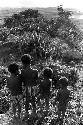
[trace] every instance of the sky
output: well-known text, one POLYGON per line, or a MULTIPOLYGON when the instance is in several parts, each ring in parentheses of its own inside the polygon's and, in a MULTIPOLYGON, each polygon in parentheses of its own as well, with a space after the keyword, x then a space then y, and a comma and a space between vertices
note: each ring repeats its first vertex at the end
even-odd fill
POLYGON ((33 7, 56 7, 60 5, 61 5, 65 8, 69 8, 76 9, 79 11, 82 11, 83 13, 83 0, 0 0, 0 8, 5 8, 6 7, 13 8, 17 7, 15 8, 19 7, 17 8, 24 7, 30 7, 28 8, 33 7))

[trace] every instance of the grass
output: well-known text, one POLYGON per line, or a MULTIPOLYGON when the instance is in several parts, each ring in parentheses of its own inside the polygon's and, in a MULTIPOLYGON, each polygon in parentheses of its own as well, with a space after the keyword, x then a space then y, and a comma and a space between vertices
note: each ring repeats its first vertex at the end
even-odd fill
MULTIPOLYGON (((49 112, 47 116, 45 116, 45 112, 44 111, 42 115, 41 112, 38 111, 35 122, 35 124, 33 124, 32 120, 31 119, 35 118, 34 114, 31 114, 30 117, 29 122, 28 119, 27 119, 23 121, 20 121, 23 119, 19 120, 18 118, 14 119, 13 118, 11 110, 11 108, 7 113, 0 115, 0 125, 25 125, 30 122, 31 124, 31 125, 37 125, 37 121, 38 123, 40 119, 40 123, 42 120, 43 124, 41 125, 53 125, 53 123, 57 123, 56 117, 57 118, 56 112, 57 108, 56 106, 53 106, 54 96, 55 98, 54 94, 50 100, 50 108, 49 112)), ((69 89, 71 89, 73 97, 73 99, 69 102, 66 114, 66 118, 64 119, 65 125, 79 125, 77 124, 81 125, 81 123, 83 119, 83 94, 82 96, 83 89, 81 87, 77 87, 77 90, 72 91, 72 87, 69 87, 69 89)), ((22 109, 22 118, 23 116, 23 107, 22 109)), ((55 93, 54 91, 53 89, 53 93, 55 93)))

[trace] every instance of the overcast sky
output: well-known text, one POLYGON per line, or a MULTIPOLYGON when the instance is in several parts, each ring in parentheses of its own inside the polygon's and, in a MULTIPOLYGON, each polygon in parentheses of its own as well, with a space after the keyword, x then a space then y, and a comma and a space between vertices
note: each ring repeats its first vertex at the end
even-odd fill
POLYGON ((63 5, 64 8, 74 8, 80 10, 78 11, 83 11, 83 0, 0 0, 0 8, 5 7, 14 7, 12 8, 17 7, 55 7, 61 5, 63 5))

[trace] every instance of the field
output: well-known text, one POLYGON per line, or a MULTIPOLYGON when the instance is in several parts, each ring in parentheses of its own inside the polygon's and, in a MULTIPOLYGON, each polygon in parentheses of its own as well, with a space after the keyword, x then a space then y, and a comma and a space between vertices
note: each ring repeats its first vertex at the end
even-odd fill
MULTIPOLYGON (((76 70, 77 75, 78 76, 74 78, 77 80, 75 85, 75 82, 74 81, 75 86, 71 85, 68 86, 68 89, 70 89, 72 94, 72 98, 70 102, 69 101, 66 113, 66 116, 64 120, 64 125, 83 125, 83 91, 83 70, 82 63, 78 64, 75 63, 74 66, 70 66, 57 61, 58 62, 55 66, 53 70, 56 68, 58 69, 59 73, 61 73, 62 76, 64 72, 66 74, 67 72, 69 67, 69 74, 72 69, 76 70), (79 77, 78 78, 78 79, 75 78, 79 77)), ((34 115, 34 113, 29 114, 29 119, 22 120, 23 116, 23 112, 25 114, 23 102, 22 103, 22 114, 21 119, 15 118, 17 119, 13 119, 13 117, 11 107, 10 108, 6 113, 0 114, 0 125, 56 125, 60 125, 59 120, 57 123, 57 117, 56 113, 57 109, 57 105, 53 105, 55 104, 53 103, 56 96, 56 90, 53 88, 51 88, 52 96, 51 94, 50 101, 50 107, 48 115, 43 111, 44 112, 40 112, 37 104, 37 115, 34 115)), ((16 8, 12 9, 10 8, 0 9, 0 24, 3 24, 4 20, 4 18, 9 17, 11 17, 13 14, 18 13, 27 9, 29 8, 16 8)), ((48 19, 54 18, 58 15, 57 14, 56 8, 52 8, 51 7, 47 8, 32 8, 37 10, 38 9, 39 13, 43 14, 45 17, 50 18, 48 19)), ((83 19, 81 18, 83 14, 82 12, 79 12, 75 10, 69 9, 67 10, 72 11, 72 15, 71 19, 78 25, 81 30, 83 30, 83 19)), ((41 68, 44 62, 46 67, 47 63, 49 63, 50 65, 53 63, 48 60, 42 60, 42 64, 38 59, 39 62, 36 60, 36 68, 40 69, 40 66, 41 68), (37 64, 39 63, 39 65, 37 64)), ((3 88, 0 94, 1 94, 1 98, 4 94, 2 93, 5 93, 5 88, 3 88)), ((3 51, 7 51, 5 50, 3 50, 2 55, 3 53, 4 52, 4 57, 5 55, 6 54, 8 55, 8 53, 6 53, 3 51)), ((5 73, 0 72, 0 75, 2 75, 5 73)), ((45 109, 45 105, 44 105, 43 106, 44 110, 45 109)), ((32 109, 30 106, 30 111, 32 111, 32 109)), ((49 40, 48 37, 45 39, 48 40, 49 40)), ((44 99, 42 102, 44 104, 44 99)), ((6 50, 9 52, 8 49, 6 50)), ((5 67, 4 67, 5 69, 7 68, 5 67)), ((1 67, 0 70, 2 70, 1 67)), ((23 39, 25 38, 24 36, 23 39)), ((9 43, 8 46, 9 48, 9 43)), ((27 35, 27 32, 26 33, 27 35)), ((20 39, 20 36, 19 37, 20 39)))
MULTIPOLYGON (((10 108, 9 112, 8 110, 5 114, 0 114, 0 125, 40 125, 41 122, 41 125, 56 125, 54 124, 58 125, 58 124, 60 125, 60 123, 57 122, 57 115, 56 113, 57 109, 57 105, 54 105, 54 100, 56 93, 56 91, 53 87, 51 91, 52 93, 52 94, 50 98, 50 107, 48 115, 45 112, 45 106, 44 108, 43 106, 44 110, 43 112, 39 111, 39 107, 37 107, 37 115, 34 115, 33 113, 29 115, 29 121, 28 119, 24 119, 23 121, 23 116, 25 113, 24 107, 23 106, 23 102, 22 105, 22 109, 21 118, 19 121, 18 117, 14 119, 13 116, 11 108, 10 108)), ((83 88, 82 89, 83 82, 82 84, 83 78, 83 73, 82 69, 83 69, 82 65, 78 65, 76 66, 78 78, 76 85, 74 90, 72 86, 68 86, 68 89, 71 90, 72 98, 70 102, 69 101, 67 109, 66 113, 66 116, 64 120, 64 125, 82 125, 83 123, 83 94, 82 96, 83 88)), ((60 72, 62 68, 63 71, 65 67, 66 69, 68 68, 64 65, 59 65, 59 63, 58 63, 56 64, 57 68, 61 67, 60 72)), ((3 89, 3 93, 4 91, 6 89, 3 89)), ((32 111, 31 107, 30 110, 31 111, 32 111)), ((70 67, 69 71, 71 69, 70 67)), ((43 102, 44 104, 44 101, 43 102)))

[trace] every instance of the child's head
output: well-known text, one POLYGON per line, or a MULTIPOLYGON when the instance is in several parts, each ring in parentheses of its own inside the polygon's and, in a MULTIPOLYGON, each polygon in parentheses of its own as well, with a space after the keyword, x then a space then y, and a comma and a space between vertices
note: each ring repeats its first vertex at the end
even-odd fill
POLYGON ((61 77, 59 80, 59 86, 60 84, 62 88, 64 88, 68 86, 68 79, 65 77, 61 77))
POLYGON ((47 78, 52 78, 53 72, 53 70, 51 68, 47 67, 43 70, 43 76, 47 78))
POLYGON ((19 68, 17 64, 15 63, 13 63, 8 66, 8 71, 12 74, 17 74, 19 70, 19 68))
POLYGON ((24 54, 21 58, 22 64, 25 65, 30 65, 31 61, 31 56, 28 54, 24 54))

